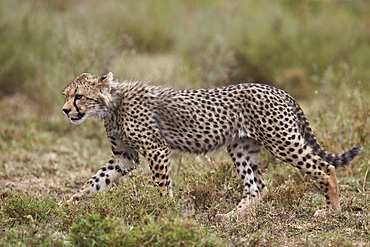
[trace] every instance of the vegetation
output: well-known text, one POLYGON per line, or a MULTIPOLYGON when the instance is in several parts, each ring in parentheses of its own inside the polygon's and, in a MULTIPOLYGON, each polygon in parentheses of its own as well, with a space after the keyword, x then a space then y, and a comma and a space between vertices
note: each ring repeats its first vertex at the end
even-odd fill
POLYGON ((0 246, 239 246, 370 246, 370 152, 370 48, 370 20, 368 16, 370 5, 367 1, 234 1, 212 0, 203 1, 183 0, 106 1, 38 0, 1 0, 0 5, 0 206, 0 246), (103 75, 111 70, 119 80, 137 79, 181 89, 218 86, 243 82, 257 81, 274 85, 291 92, 304 109, 321 144, 330 152, 340 153, 357 144, 365 148, 353 163, 337 172, 343 212, 325 217, 313 217, 315 210, 324 208, 325 203, 313 181, 264 151, 261 160, 269 190, 268 196, 241 221, 224 223, 215 221, 215 214, 229 212, 240 199, 241 184, 225 151, 203 156, 174 153, 172 160, 172 175, 174 182, 174 199, 160 198, 156 189, 152 185, 146 162, 117 186, 76 205, 69 205, 64 202, 98 169, 108 160, 110 154, 103 127, 99 120, 89 119, 80 126, 71 125, 63 116, 61 109, 63 98, 60 94, 64 87, 78 74, 85 72, 103 75))

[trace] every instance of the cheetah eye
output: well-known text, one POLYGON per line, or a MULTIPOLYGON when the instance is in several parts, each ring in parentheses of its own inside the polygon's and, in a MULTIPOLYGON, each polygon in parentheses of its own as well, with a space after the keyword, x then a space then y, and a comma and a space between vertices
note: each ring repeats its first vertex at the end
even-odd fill
POLYGON ((76 101, 77 100, 79 100, 83 98, 83 95, 77 94, 75 96, 76 101))

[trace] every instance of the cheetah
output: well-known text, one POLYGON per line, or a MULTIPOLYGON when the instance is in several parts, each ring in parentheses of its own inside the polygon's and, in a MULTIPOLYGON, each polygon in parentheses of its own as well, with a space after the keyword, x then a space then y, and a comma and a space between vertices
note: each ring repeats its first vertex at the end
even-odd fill
POLYGON ((341 210, 335 169, 346 165, 361 151, 362 147, 355 147, 342 154, 330 154, 321 147, 313 133, 308 121, 301 108, 289 93, 269 85, 249 83, 220 87, 211 89, 177 90, 163 87, 148 85, 144 83, 126 81, 122 83, 113 80, 113 75, 110 71, 106 76, 98 76, 87 73, 83 73, 64 89, 65 102, 62 110, 72 123, 79 124, 91 115, 104 120, 107 137, 110 142, 112 155, 108 162, 73 195, 69 201, 77 201, 82 198, 91 196, 95 192, 104 190, 136 167, 139 162, 139 154, 148 161, 154 183, 160 190, 160 196, 172 196, 169 172, 169 157, 172 150, 200 154, 226 148, 243 182, 242 198, 237 207, 223 216, 242 218, 246 215, 250 206, 261 200, 268 192, 260 171, 259 160, 260 151, 263 146, 275 157, 294 166, 312 177, 318 184, 325 198, 329 210, 336 212, 341 210))

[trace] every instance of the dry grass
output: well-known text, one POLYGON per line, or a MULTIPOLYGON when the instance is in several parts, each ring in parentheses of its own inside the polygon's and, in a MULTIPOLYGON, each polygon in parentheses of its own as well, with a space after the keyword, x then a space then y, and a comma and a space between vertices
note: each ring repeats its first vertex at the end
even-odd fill
POLYGON ((9 57, 0 71, 2 77, 0 93, 0 246, 71 246, 75 245, 86 246, 146 246, 370 246, 370 107, 367 53, 368 29, 367 4, 347 2, 286 2, 269 6, 258 4, 241 5, 240 9, 250 14, 248 21, 259 23, 256 27, 247 24, 236 3, 227 5, 222 1, 171 3, 163 16, 163 4, 145 0, 136 8, 132 8, 133 15, 120 15, 120 11, 130 11, 112 0, 98 10, 96 3, 76 5, 74 1, 35 1, 20 4, 21 8, 11 8, 13 1, 1 3, 0 31, 12 24, 17 27, 1 33, 0 54, 9 57), (176 88, 208 87, 263 77, 289 91, 299 99, 322 146, 332 153, 342 153, 355 145, 364 146, 363 151, 353 163, 337 171, 341 196, 342 213, 313 218, 314 211, 325 207, 325 202, 312 180, 263 151, 261 161, 269 191, 268 196, 242 221, 223 223, 215 221, 215 214, 228 212, 239 202, 242 187, 239 179, 225 151, 199 156, 177 153, 172 156, 172 169, 175 199, 159 198, 157 190, 153 188, 148 167, 145 162, 118 186, 73 206, 65 204, 65 200, 108 160, 110 151, 102 123, 94 119, 88 119, 83 125, 73 126, 64 118, 60 109, 63 103, 62 90, 75 75, 87 70, 94 73, 113 72, 120 80, 136 78, 176 88), (263 66, 265 60, 280 51, 285 43, 297 50, 285 52, 280 61, 275 57, 263 66), (272 28, 276 19, 283 22, 277 46, 274 38, 278 31, 272 28), (17 53, 8 52, 24 49, 27 60, 17 53), (318 56, 326 43, 332 49, 318 56), (148 23, 145 28, 137 28, 139 16, 143 24, 148 23), (21 26, 34 20, 39 26, 21 26), (312 32, 316 35, 304 41, 305 34, 312 32), (225 27, 230 27, 224 35, 218 36, 225 27), (19 41, 22 36, 29 37, 28 42, 19 41), (262 42, 257 41, 265 35, 271 35, 262 42), (346 41, 352 36, 357 45, 346 41), (303 46, 299 47, 296 42, 303 39, 303 46), (106 16, 111 16, 114 22, 109 22, 106 16), (88 14, 95 10, 94 19, 88 14), (248 27, 248 32, 242 32, 244 26, 248 27), (356 25, 357 29, 352 31, 351 25, 356 25), (337 37, 340 30, 343 40, 337 37), (253 31, 254 37, 245 34, 253 31))
MULTIPOLYGON (((61 115, 53 114, 47 119, 37 119, 32 112, 32 106, 23 95, 15 95, 0 102, 5 116, 1 122, 2 153, 0 173, 1 201, 0 212, 2 233, 1 237, 5 245, 25 244, 64 245, 70 244, 87 245, 93 244, 82 237, 84 231, 78 229, 89 227, 100 229, 108 235, 99 236, 99 231, 84 233, 103 245, 118 245, 126 243, 119 240, 129 231, 133 234, 145 235, 151 229, 165 229, 175 235, 166 236, 166 241, 181 245, 176 234, 187 225, 189 233, 185 234, 183 242, 192 245, 213 245, 226 244, 230 245, 295 246, 306 245, 365 246, 370 243, 369 173, 368 152, 370 146, 368 141, 369 129, 367 118, 369 103, 364 99, 353 99, 362 96, 351 93, 348 98, 332 99, 337 103, 322 107, 327 99, 318 97, 306 108, 318 137, 329 150, 341 152, 355 144, 364 146, 363 154, 345 169, 338 170, 339 185, 343 212, 339 214, 330 214, 324 218, 313 218, 315 210, 326 207, 324 200, 311 180, 301 176, 294 168, 276 160, 264 151, 261 164, 267 167, 265 174, 270 193, 246 218, 238 222, 222 223, 215 221, 214 214, 227 212, 233 208, 240 198, 241 185, 238 177, 224 150, 204 157, 187 154, 174 154, 172 159, 175 190, 175 200, 160 199, 150 180, 150 173, 145 161, 140 168, 118 186, 72 208, 63 202, 109 158, 109 148, 101 121, 90 119, 81 126, 72 126, 61 115), (119 226, 114 229, 109 226, 118 222, 119 226), (363 102, 361 107, 357 107, 357 101, 363 102), (28 108, 20 107, 28 104, 28 108)), ((158 234, 158 242, 163 241, 158 234)))

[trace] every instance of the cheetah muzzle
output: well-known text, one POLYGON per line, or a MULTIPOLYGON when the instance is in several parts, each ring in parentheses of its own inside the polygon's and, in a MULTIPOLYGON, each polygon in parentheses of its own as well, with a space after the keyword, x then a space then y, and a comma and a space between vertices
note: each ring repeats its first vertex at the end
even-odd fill
POLYGON ((78 192, 71 197, 70 201, 78 200, 105 189, 113 184, 136 167, 139 162, 139 154, 148 160, 154 183, 159 187, 161 196, 171 195, 169 172, 169 157, 172 150, 201 154, 226 147, 229 154, 243 182, 242 198, 238 206, 228 214, 220 216, 226 219, 232 217, 243 218, 247 213, 249 208, 266 195, 267 191, 259 166, 259 155, 262 147, 266 148, 270 153, 279 159, 296 167, 312 177, 318 184, 325 197, 329 209, 335 212, 341 211, 335 168, 347 165, 361 151, 362 147, 355 147, 342 154, 330 154, 321 147, 313 133, 308 121, 301 108, 289 93, 268 85, 249 83, 228 86, 211 89, 185 90, 178 90, 162 87, 152 86, 139 82, 127 82, 119 83, 114 80, 111 72, 102 77, 85 73, 75 78, 73 82, 64 89, 65 101, 62 112, 76 124, 82 123, 88 116, 94 116, 104 120, 107 136, 112 148, 112 158, 93 177, 88 180, 78 192))

